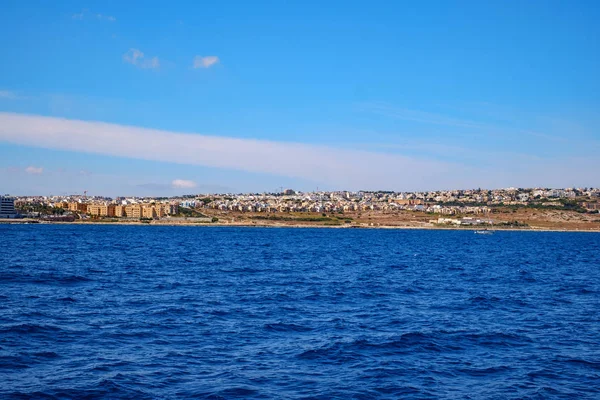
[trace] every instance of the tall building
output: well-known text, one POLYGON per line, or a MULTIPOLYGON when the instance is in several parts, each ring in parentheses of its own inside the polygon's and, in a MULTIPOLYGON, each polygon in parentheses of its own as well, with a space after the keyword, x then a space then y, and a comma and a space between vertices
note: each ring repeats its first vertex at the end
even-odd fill
POLYGON ((125 207, 121 205, 116 205, 114 209, 114 216, 117 217, 122 217, 126 215, 125 212, 125 207))
POLYGON ((87 212, 91 215, 102 216, 106 216, 110 217, 115 216, 115 205, 109 204, 110 205, 102 204, 90 204, 87 208, 87 212))
POLYGON ((68 210, 71 211, 76 211, 85 213, 88 212, 88 205, 84 203, 74 202, 70 202, 72 203, 68 203, 68 210))
POLYGON ((142 218, 142 206, 138 204, 133 204, 135 205, 129 205, 125 207, 125 213, 128 218, 142 218))
POLYGON ((14 205, 14 198, 7 196, 0 196, 0 218, 16 218, 17 216, 14 205))

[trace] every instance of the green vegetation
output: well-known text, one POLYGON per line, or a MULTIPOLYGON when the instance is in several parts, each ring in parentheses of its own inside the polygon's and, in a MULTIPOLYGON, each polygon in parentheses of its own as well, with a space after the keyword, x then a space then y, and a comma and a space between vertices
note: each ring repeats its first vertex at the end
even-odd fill
POLYGON ((178 215, 180 216, 187 217, 198 217, 207 218, 207 216, 193 209, 185 207, 179 207, 179 211, 178 215))
POLYGON ((43 205, 38 203, 28 203, 19 206, 15 205, 16 211, 23 213, 27 213, 32 212, 39 213, 43 215, 61 215, 66 211, 61 208, 54 208, 47 205, 43 205))
POLYGON ((530 226, 526 223, 520 222, 516 220, 513 221, 501 222, 494 225, 500 227, 528 227, 530 226))

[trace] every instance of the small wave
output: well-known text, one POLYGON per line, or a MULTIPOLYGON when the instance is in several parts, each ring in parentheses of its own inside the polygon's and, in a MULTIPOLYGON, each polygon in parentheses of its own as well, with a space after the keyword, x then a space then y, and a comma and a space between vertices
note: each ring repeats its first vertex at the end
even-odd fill
POLYGON ((0 283, 27 283, 32 281, 33 279, 32 275, 28 274, 24 274, 16 272, 12 272, 9 271, 5 272, 1 272, 0 275, 0 283))
POLYGON ((463 339, 472 342, 474 342, 479 345, 496 346, 502 345, 505 346, 523 346, 528 345, 532 341, 529 337, 510 333, 498 332, 492 333, 475 333, 463 335, 458 334, 453 336, 455 336, 457 340, 463 339))
POLYGON ((21 356, 0 356, 0 370, 3 369, 11 370, 18 369, 26 369, 31 367, 31 360, 25 357, 21 356))
POLYGON ((90 267, 86 270, 90 273, 106 273, 107 271, 100 269, 90 267))
POLYGON ((49 359, 61 357, 56 353, 51 351, 47 351, 45 352, 41 352, 33 353, 32 355, 36 357, 49 359))
POLYGON ((29 334, 54 333, 63 330, 60 328, 55 326, 49 325, 25 324, 17 324, 19 325, 0 326, 0 333, 6 333, 29 334))
POLYGON ((557 356, 556 361, 563 363, 564 363, 575 366, 580 366, 593 369, 596 370, 600 370, 600 361, 592 361, 579 358, 558 357, 557 356))
POLYGON ((57 299, 58 301, 67 302, 73 303, 77 301, 74 298, 70 297, 63 297, 65 298, 61 298, 57 299))
POLYGON ((468 300, 474 303, 492 303, 499 302, 501 299, 497 297, 493 296, 492 297, 480 296, 476 296, 469 298, 470 299, 468 300))
POLYGON ((236 397, 244 397, 246 398, 258 394, 258 390, 256 389, 245 387, 235 387, 233 388, 228 388, 218 392, 218 395, 224 396, 225 398, 236 397))
POLYGON ((227 311, 221 310, 212 310, 208 311, 208 314, 216 316, 225 316, 231 314, 227 311))
POLYGON ((312 328, 299 325, 290 323, 291 324, 283 323, 275 323, 271 324, 267 324, 263 327, 268 331, 281 332, 303 332, 312 331, 312 328))
POLYGON ((155 310, 150 311, 150 314, 155 315, 181 315, 189 312, 189 310, 185 308, 181 307, 166 307, 168 308, 163 308, 155 310))
POLYGON ((42 277, 42 281, 48 281, 45 283, 64 284, 68 285, 71 284, 75 284, 87 282, 93 281, 86 277, 78 275, 55 276, 53 275, 46 275, 42 277))
POLYGON ((485 368, 463 368, 458 370, 458 372, 472 376, 477 376, 479 377, 509 372, 513 369, 507 366, 501 365, 502 366, 497 366, 485 368))
POLYGON ((319 361, 337 365, 341 363, 346 363, 355 361, 363 357, 359 353, 345 349, 345 345, 343 344, 337 343, 330 346, 320 347, 322 348, 304 350, 304 351, 296 355, 297 358, 310 361, 319 361))
POLYGON ((155 288, 161 290, 174 289, 181 286, 181 283, 175 282, 173 283, 162 283, 155 286, 155 288))
POLYGON ((420 350, 438 352, 442 351, 442 347, 437 342, 433 336, 418 332, 411 332, 398 336, 392 337, 387 340, 381 341, 375 341, 364 339, 360 339, 349 342, 338 342, 331 345, 315 349, 308 349, 297 355, 298 358, 307 359, 329 359, 337 361, 343 359, 347 361, 359 358, 361 354, 377 352, 391 353, 420 350))

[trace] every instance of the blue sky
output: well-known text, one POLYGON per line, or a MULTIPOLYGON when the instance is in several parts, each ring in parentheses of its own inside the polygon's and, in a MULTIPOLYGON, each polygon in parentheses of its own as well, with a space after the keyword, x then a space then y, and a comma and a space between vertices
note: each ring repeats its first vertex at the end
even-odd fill
POLYGON ((82 193, 113 195, 162 195, 222 191, 271 191, 282 186, 303 190, 330 189, 434 190, 451 188, 529 186, 600 186, 600 77, 600 3, 593 1, 545 1, 308 2, 164 2, 4 1, 0 7, 0 159, 0 192, 15 194, 49 194, 82 193))

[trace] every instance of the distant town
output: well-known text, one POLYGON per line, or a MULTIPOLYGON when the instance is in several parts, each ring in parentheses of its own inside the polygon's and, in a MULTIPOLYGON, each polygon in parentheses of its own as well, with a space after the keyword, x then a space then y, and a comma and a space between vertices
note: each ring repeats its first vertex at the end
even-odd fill
POLYGON ((87 193, 57 196, 0 196, 0 219, 14 220, 24 219, 30 222, 127 222, 183 224, 197 223, 214 224, 265 225, 384 226, 432 226, 489 225, 519 227, 529 226, 539 218, 542 227, 558 227, 575 223, 586 229, 600 228, 600 188, 508 188, 491 190, 483 189, 416 192, 364 191, 333 191, 303 192, 287 189, 278 193, 214 194, 202 194, 173 197, 118 197, 88 196, 87 193))

